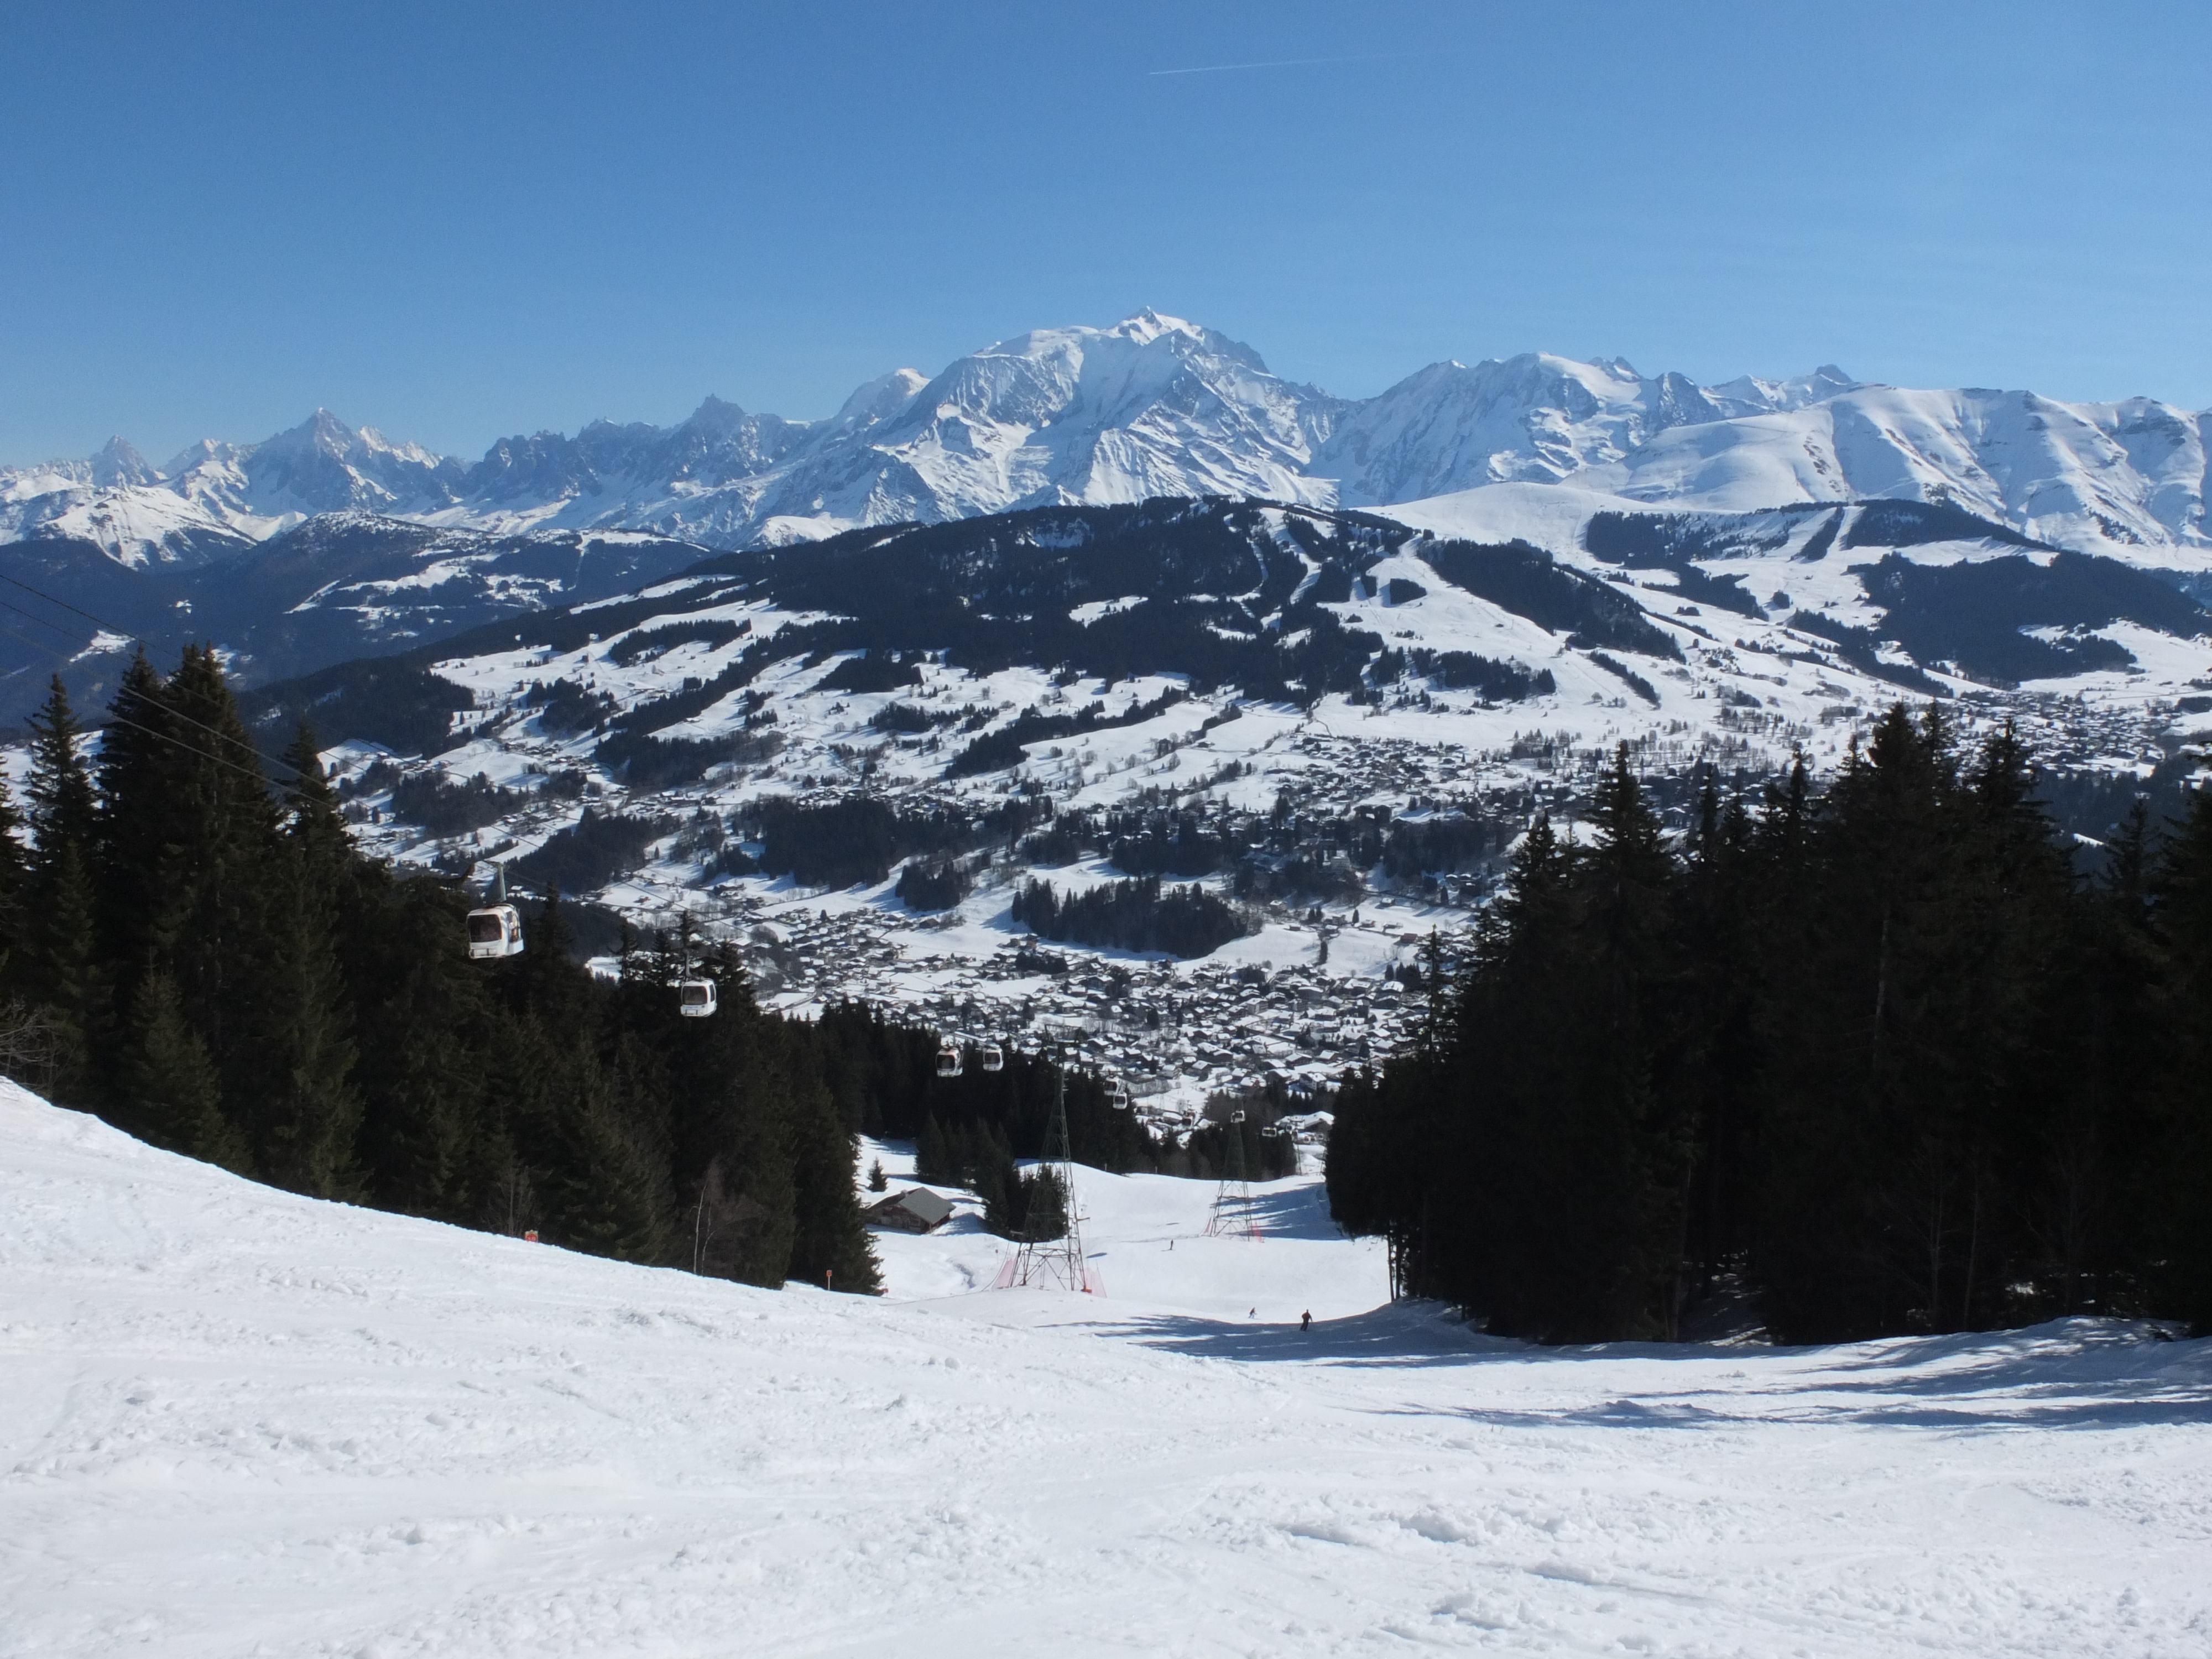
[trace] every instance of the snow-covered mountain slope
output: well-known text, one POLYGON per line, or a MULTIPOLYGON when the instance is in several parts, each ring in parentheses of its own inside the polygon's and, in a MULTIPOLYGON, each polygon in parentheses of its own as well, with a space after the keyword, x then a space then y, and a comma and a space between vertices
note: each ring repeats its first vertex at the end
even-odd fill
MULTIPOLYGON (((750 1288, 284 1194, 146 1147, 0 1083, 0 1334, 11 1401, 0 1427, 0 1654, 587 1656, 1012 1655, 1338 1654, 1367 1647, 1699 1653, 2179 1655, 2202 1650, 2212 1612, 2201 1561, 2212 1471, 2209 1347, 2114 1322, 1814 1351, 1742 1346, 1540 1351, 1473 1336, 1424 1307, 1329 1307, 1344 1240, 1197 1241, 1207 1187, 1126 1201, 1115 1178, 1078 1176, 1109 1293, 990 1292, 908 1303, 750 1288), (1304 1335, 1300 1288, 1275 1280, 1282 1249, 1327 1280, 1304 1335)), ((897 1239, 897 1262, 942 1245, 897 1239)))
MULTIPOLYGON (((1326 1139, 1317 1137, 1304 1156, 1304 1171, 1285 1179, 1255 1182, 1224 1212, 1229 1224, 1207 1234, 1218 1188, 1214 1182, 1158 1175, 1121 1175, 1077 1166, 1078 1210, 1092 1288, 1110 1311, 1144 1309, 1243 1324, 1255 1318, 1276 1326, 1310 1311, 1317 1322, 1354 1320, 1389 1301, 1389 1268, 1384 1240, 1346 1238, 1330 1218, 1321 1170, 1326 1139)), ((919 1235, 881 1227, 872 1235, 885 1296, 896 1303, 932 1303, 992 1289, 1017 1249, 985 1229, 982 1204, 967 1189, 937 1183, 926 1187, 951 1203, 952 1216, 933 1231, 919 1235)), ((856 1162, 861 1171, 878 1165, 892 1194, 916 1187, 912 1142, 881 1142, 862 1136, 856 1162)), ((1068 1298, 1047 1297, 1044 1306, 1064 1305, 1068 1298)), ((877 1200, 863 1188, 863 1205, 877 1200)))
POLYGON ((149 466, 118 436, 89 461, 58 462, 23 469, 0 469, 0 544, 39 538, 88 543, 125 568, 198 564, 250 547, 255 538, 225 522, 149 466))
POLYGON ((1199 325, 1146 311, 1111 326, 1042 329, 982 348, 931 378, 903 368, 866 383, 828 420, 793 422, 709 398, 676 427, 597 421, 571 437, 550 432, 503 438, 472 465, 347 426, 325 411, 257 446, 201 442, 156 473, 118 440, 94 460, 0 471, 0 539, 44 534, 82 536, 128 562, 191 557, 233 536, 266 537, 318 511, 365 510, 508 534, 538 527, 642 530, 725 549, 813 538, 853 526, 957 519, 1038 505, 1132 501, 1158 495, 1223 495, 1322 505, 1395 504, 1491 484, 1532 481, 1729 511, 1880 497, 1954 504, 2058 545, 2118 554, 2212 547, 2205 524, 2206 416, 2147 399, 2069 405, 2024 392, 1911 391, 1856 383, 1833 365, 1782 381, 1746 376, 1711 387, 1671 372, 1647 378, 1620 358, 1588 363, 1545 354, 1425 368, 1373 398, 1350 401, 1276 377, 1253 349, 1199 325))
MULTIPOLYGON (((1397 503, 1496 482, 1558 482, 1620 459, 1669 427, 1724 419, 1723 403, 1676 374, 1647 380, 1623 361, 1586 364, 1546 354, 1528 354, 1504 362, 1433 364, 1345 415, 1316 459, 1315 471, 1340 480, 1340 498, 1346 504, 1397 503)), ((1763 397, 1754 382, 1733 404, 1763 397)))
POLYGON ((2064 404, 2024 392, 1922 392, 1858 386, 1788 411, 1672 428, 1581 475, 1589 486, 1646 501, 1741 511, 1794 502, 1893 499, 1953 505, 2057 544, 2158 562, 2169 548, 2205 549, 2206 418, 2142 398, 2112 404, 2064 404))
POLYGON ((323 409, 298 427, 249 447, 201 441, 156 471, 118 436, 91 461, 0 471, 0 541, 52 538, 90 542, 126 566, 207 563, 291 528, 314 514, 356 511, 421 515, 452 502, 464 468, 412 444, 392 445, 373 428, 353 429, 323 409))
POLYGON ((7 615, 0 619, 0 721, 19 721, 43 696, 52 675, 59 671, 80 708, 103 707, 137 642, 167 665, 185 642, 212 640, 222 647, 232 672, 245 684, 299 674, 367 653, 397 651, 498 618, 623 592, 692 564, 705 550, 643 532, 544 530, 512 537, 430 526, 414 521, 349 511, 320 514, 258 543, 232 535, 221 558, 204 553, 124 564, 92 538, 44 535, 6 550, 7 615))
POLYGON ((393 444, 372 428, 353 428, 320 408, 300 426, 247 448, 203 441, 172 460, 163 471, 175 491, 221 520, 258 538, 283 531, 316 514, 346 511, 421 514, 453 500, 465 469, 412 443, 393 444))
POLYGON ((849 526, 951 520, 1042 503, 1122 501, 1199 494, 1322 500, 1304 470, 1337 405, 1322 393, 1279 381, 1251 350, 1202 327, 1146 312, 1109 328, 1043 329, 984 348, 931 380, 903 369, 861 386, 833 419, 810 426, 749 415, 714 399, 673 431, 598 423, 569 442, 550 434, 502 441, 471 476, 466 497, 445 515, 453 522, 480 522, 492 502, 503 522, 641 526, 720 546, 817 536, 849 526))

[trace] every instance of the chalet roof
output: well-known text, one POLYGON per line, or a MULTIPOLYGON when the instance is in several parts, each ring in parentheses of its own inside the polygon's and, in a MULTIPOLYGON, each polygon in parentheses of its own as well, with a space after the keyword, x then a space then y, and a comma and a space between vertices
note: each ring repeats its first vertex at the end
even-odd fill
POLYGON ((896 1207, 902 1210, 932 1227, 940 1224, 953 1213, 953 1205, 944 1197, 926 1188, 915 1188, 880 1200, 868 1210, 871 1215, 896 1207))

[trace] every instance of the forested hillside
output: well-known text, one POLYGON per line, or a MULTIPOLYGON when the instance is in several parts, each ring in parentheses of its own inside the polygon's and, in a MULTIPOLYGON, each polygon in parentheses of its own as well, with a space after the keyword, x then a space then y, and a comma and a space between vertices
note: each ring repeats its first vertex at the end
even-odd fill
POLYGON ((2197 793, 2185 821, 2157 823, 2138 805, 2094 881, 2079 881, 2035 793, 2030 757, 2008 728, 1966 754, 1937 710, 1916 719, 1895 707, 1817 795, 1803 763, 1756 802, 1722 798, 1709 782, 1686 844, 1670 845, 1621 754, 1582 845, 1537 822, 1413 1051, 1346 1084, 1328 1169, 1334 1212, 1353 1231, 1389 1235, 1401 1291, 1453 1300, 1504 1333, 1554 1341, 1677 1337, 1750 1300, 1771 1333, 1790 1342, 1987 1328, 2080 1311, 2181 1316, 2212 1325, 2212 793, 2197 793))
MULTIPOLYGON (((162 1146, 295 1190, 547 1240, 627 1260, 677 1264, 769 1285, 831 1274, 839 1290, 872 1289, 875 1269, 854 1191, 854 1133, 915 1136, 929 1115, 992 1125, 1000 1146, 1034 1154, 1057 1077, 1050 1064, 1020 1058, 999 1078, 938 1079, 935 1034, 848 1006, 811 1025, 760 1013, 732 951, 674 939, 629 944, 620 984, 600 981, 574 960, 558 892, 531 908, 526 953, 500 961, 467 959, 463 890, 435 876, 403 877, 354 849, 305 731, 283 758, 273 793, 212 651, 193 647, 167 678, 137 657, 110 711, 94 761, 58 680, 38 718, 27 818, 0 788, 0 908, 5 921, 0 1066, 32 1086, 162 1146), (721 1012, 705 1020, 679 1018, 672 984, 685 972, 717 981, 721 1012)), ((1158 1149, 1081 1077, 1068 1090, 1078 1155, 1113 1168, 1153 1167, 1158 1149)))

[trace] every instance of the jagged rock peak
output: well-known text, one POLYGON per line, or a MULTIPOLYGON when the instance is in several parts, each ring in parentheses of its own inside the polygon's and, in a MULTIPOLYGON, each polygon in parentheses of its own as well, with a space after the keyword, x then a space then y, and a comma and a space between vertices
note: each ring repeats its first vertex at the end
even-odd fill
POLYGON ((748 418, 747 412, 738 404, 708 394, 684 423, 687 428, 702 431, 727 432, 734 429, 748 418))
POLYGON ((106 488, 130 485, 151 485, 159 483, 161 477, 125 438, 113 435, 91 461, 91 478, 97 486, 106 488))

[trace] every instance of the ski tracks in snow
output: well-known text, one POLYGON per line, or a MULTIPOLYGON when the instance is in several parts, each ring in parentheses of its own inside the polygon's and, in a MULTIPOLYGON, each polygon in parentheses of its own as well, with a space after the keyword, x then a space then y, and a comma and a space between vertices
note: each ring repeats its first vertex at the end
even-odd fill
MULTIPOLYGON (((160 1153, 7 1088, 0 1105, 0 1655, 583 1656, 586 1655, 1356 1655, 1403 1650, 1687 1655, 2199 1655, 2212 1648, 2212 1348, 2110 1322, 1826 1350, 1522 1349, 1404 1306, 1289 1328, 1191 1311, 1234 1298, 1236 1269, 1279 1245, 1160 1252, 1159 1190, 1130 1188, 1147 1261, 1212 1278, 1178 1309, 1155 1275, 1147 1304, 1000 1292, 905 1304, 711 1282, 275 1193, 160 1153)), ((1090 1224, 1113 1268, 1114 1200, 1102 1182, 1090 1224)))

